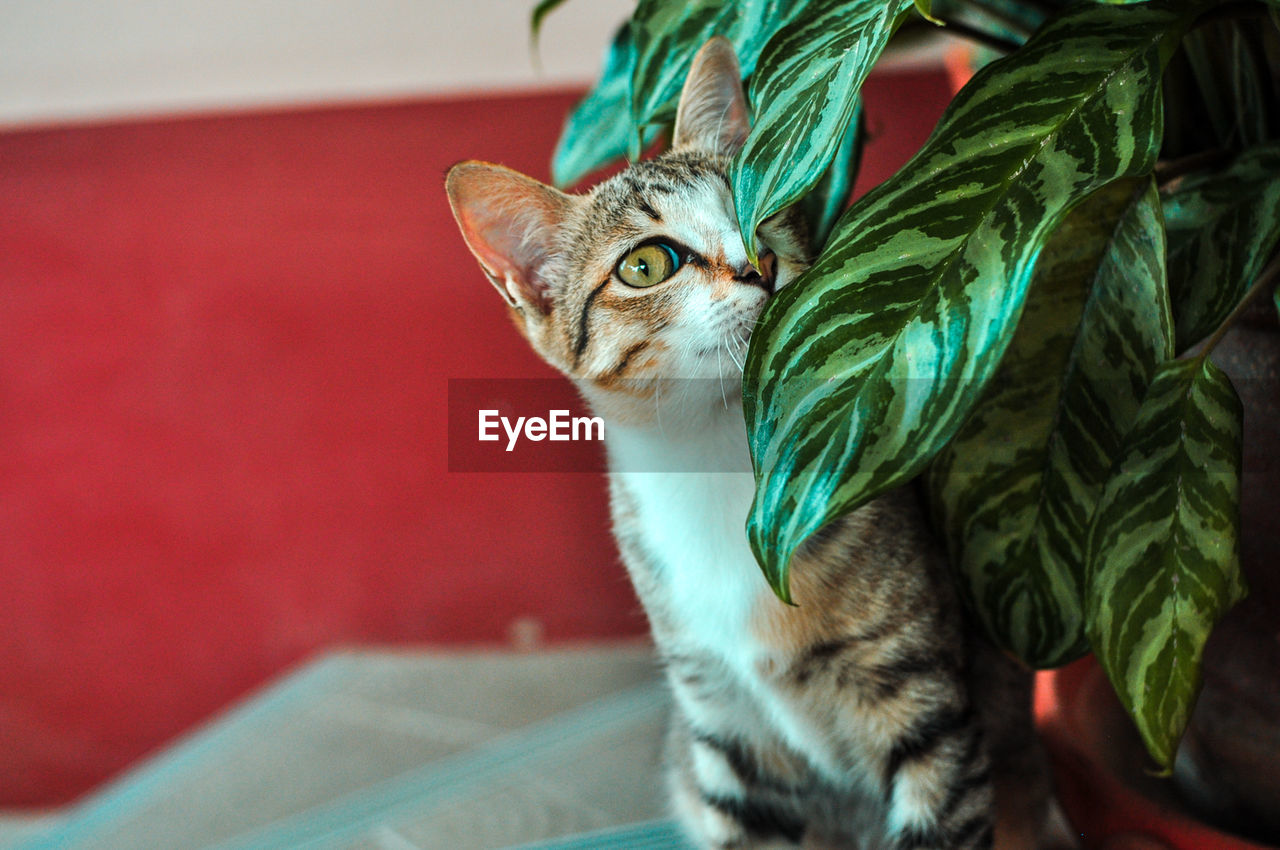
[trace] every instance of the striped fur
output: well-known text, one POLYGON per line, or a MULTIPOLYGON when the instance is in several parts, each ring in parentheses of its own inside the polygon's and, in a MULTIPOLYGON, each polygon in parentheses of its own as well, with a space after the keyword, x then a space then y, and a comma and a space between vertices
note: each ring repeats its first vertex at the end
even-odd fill
POLYGON ((794 607, 782 605, 767 588, 742 530, 755 489, 739 391, 746 338, 769 298, 804 269, 808 259, 799 218, 785 211, 760 226, 761 269, 748 265, 725 176, 730 154, 745 134, 746 111, 732 54, 713 46, 701 53, 686 84, 672 151, 628 169, 582 196, 567 196, 497 166, 466 162, 450 172, 447 188, 465 238, 510 306, 517 325, 544 358, 571 378, 605 421, 614 530, 625 563, 646 609, 678 708, 669 736, 671 801, 693 840, 705 848, 1034 848, 1047 798, 1047 782, 1029 722, 1029 675, 971 633, 911 491, 896 490, 832 524, 802 547, 792 567, 794 607), (655 237, 679 247, 682 265, 668 281, 644 290, 626 287, 614 272, 621 256, 655 237))

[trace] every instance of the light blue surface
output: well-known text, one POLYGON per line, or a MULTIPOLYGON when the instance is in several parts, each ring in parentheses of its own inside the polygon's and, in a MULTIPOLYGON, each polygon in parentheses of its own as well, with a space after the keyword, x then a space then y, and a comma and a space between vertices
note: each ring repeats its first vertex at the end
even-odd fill
MULTIPOLYGON (((604 697, 493 739, 468 750, 254 830, 215 846, 221 850, 259 850, 343 847, 377 827, 410 816, 482 788, 521 768, 553 769, 581 757, 583 748, 639 723, 657 720, 669 708, 667 689, 656 681, 616 694, 604 697)), ((362 656, 357 651, 331 655, 307 665, 111 783, 83 803, 67 812, 64 820, 42 835, 19 842, 13 850, 70 850, 107 839, 171 791, 174 781, 227 750, 253 744, 266 728, 303 704, 327 694, 362 656)), ((532 847, 608 847, 677 850, 688 848, 669 822, 656 821, 532 847), (600 844, 603 836, 620 843, 600 844)))
POLYGON ((697 850, 685 838, 674 822, 664 820, 629 825, 575 836, 571 836, 512 847, 507 850, 697 850))
POLYGON ((600 699, 482 744, 466 753, 436 761, 422 769, 382 782, 327 805, 319 806, 217 846, 218 850, 288 850, 345 846, 373 829, 468 793, 476 787, 496 781, 516 769, 570 763, 578 754, 578 747, 666 711, 668 703, 666 688, 656 682, 600 699))
POLYGON ((123 823, 138 813, 176 778, 192 766, 250 736, 272 717, 290 710, 309 695, 319 694, 356 656, 342 652, 315 662, 216 719, 211 725, 174 745, 163 753, 108 784, 104 789, 69 811, 65 822, 42 837, 20 844, 17 850, 66 850, 97 837, 110 834, 113 824, 123 823))

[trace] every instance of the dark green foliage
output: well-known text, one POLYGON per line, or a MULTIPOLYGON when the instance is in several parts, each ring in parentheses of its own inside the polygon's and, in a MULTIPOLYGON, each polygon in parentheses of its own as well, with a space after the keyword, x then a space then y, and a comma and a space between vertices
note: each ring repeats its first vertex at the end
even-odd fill
POLYGON ((746 533, 770 584, 786 599, 790 555, 825 523, 925 471, 937 524, 946 537, 964 594, 992 636, 1033 666, 1053 666, 1091 650, 1098 655, 1157 761, 1168 768, 1198 689, 1200 652, 1214 623, 1244 593, 1237 566, 1240 408, 1228 380, 1204 358, 1246 293, 1276 281, 1262 278, 1280 236, 1280 50, 1275 4, 1178 0, 1109 4, 1047 0, 942 0, 919 11, 984 32, 1011 53, 984 68, 955 99, 925 147, 893 177, 853 205, 832 225, 856 173, 861 84, 903 22, 917 15, 910 0, 642 0, 615 42, 600 83, 572 116, 556 154, 556 180, 565 183, 628 151, 669 120, 692 56, 711 35, 726 35, 738 52, 754 110, 754 130, 732 164, 731 181, 743 240, 753 251, 758 223, 791 203, 802 203, 823 248, 812 268, 774 298, 753 335, 744 377, 744 406, 758 486, 746 533))

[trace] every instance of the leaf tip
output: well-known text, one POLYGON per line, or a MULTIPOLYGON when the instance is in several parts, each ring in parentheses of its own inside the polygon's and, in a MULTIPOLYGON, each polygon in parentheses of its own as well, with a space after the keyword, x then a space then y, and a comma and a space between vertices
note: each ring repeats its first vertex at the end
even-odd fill
POLYGON ((932 15, 931 10, 931 0, 914 0, 914 6, 919 15, 929 22, 940 27, 945 26, 946 22, 932 15))
POLYGON ((644 128, 637 123, 634 123, 632 132, 628 134, 627 151, 627 157, 628 161, 633 163, 639 160, 642 154, 643 142, 643 134, 644 128))
POLYGON ((789 586, 789 582, 785 576, 778 576, 775 578, 769 578, 769 584, 775 595, 781 602, 790 607, 798 607, 791 595, 789 586))
POLYGON ((759 258, 758 243, 757 236, 753 235, 744 241, 748 262, 759 271, 761 271, 759 267, 759 258))
MULTIPOLYGON (((749 214, 746 216, 738 215, 738 224, 740 233, 746 252, 748 261, 753 267, 757 267, 759 250, 757 229, 758 225, 754 220, 755 216, 749 214)), ((740 200, 735 197, 734 201, 735 207, 740 206, 740 200)))
POLYGON ((795 606, 789 583, 789 557, 779 557, 779 554, 762 535, 759 528, 749 521, 747 530, 750 547, 770 588, 778 599, 786 605, 795 606))

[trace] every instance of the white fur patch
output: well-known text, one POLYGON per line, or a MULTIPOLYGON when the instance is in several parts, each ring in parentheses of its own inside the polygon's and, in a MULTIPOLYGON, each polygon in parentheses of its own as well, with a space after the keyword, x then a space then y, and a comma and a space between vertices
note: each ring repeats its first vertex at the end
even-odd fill
POLYGON ((693 644, 740 670, 750 665, 748 625, 754 605, 766 586, 745 536, 745 521, 755 490, 739 407, 733 406, 695 424, 678 421, 685 413, 675 408, 663 428, 679 433, 665 433, 657 429, 629 429, 618 426, 606 430, 611 464, 635 501, 637 526, 650 551, 665 568, 662 580, 666 604, 693 644), (726 469, 722 472, 648 472, 644 469, 726 469))
POLYGON ((760 670, 765 651, 751 628, 756 605, 775 603, 747 541, 744 524, 755 492, 741 409, 734 405, 711 416, 694 416, 687 405, 680 417, 666 417, 666 430, 614 427, 606 431, 611 467, 633 499, 636 523, 649 551, 664 567, 657 583, 664 597, 658 602, 680 626, 678 651, 693 651, 719 659, 739 692, 750 700, 749 707, 726 697, 724 706, 696 701, 676 683, 676 695, 691 720, 702 729, 751 728, 755 712, 764 724, 834 780, 842 775, 823 733, 799 711, 786 704, 780 694, 761 679, 760 670), (659 462, 668 468, 741 469, 737 472, 665 473, 634 471, 659 462))
POLYGON ((702 742, 695 742, 692 749, 693 770, 701 790, 714 795, 736 798, 741 797, 745 792, 744 786, 722 753, 702 742))
POLYGON ((928 765, 904 766, 898 773, 893 789, 888 817, 888 826, 892 834, 898 834, 909 829, 926 830, 936 825, 934 815, 941 792, 928 765))

